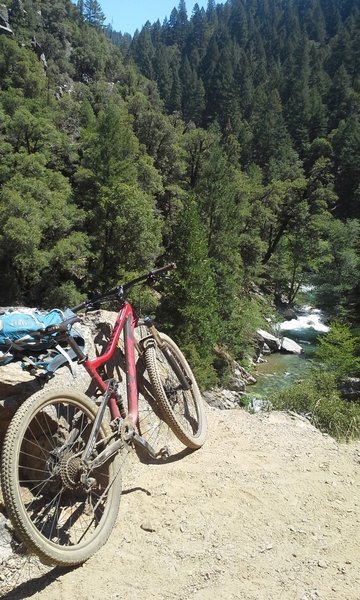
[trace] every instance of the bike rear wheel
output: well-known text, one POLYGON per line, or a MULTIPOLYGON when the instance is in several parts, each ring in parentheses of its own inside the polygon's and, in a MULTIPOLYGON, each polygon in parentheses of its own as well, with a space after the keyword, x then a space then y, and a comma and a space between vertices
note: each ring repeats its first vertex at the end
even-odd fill
POLYGON ((145 349, 145 360, 154 395, 165 420, 176 436, 185 446, 196 449, 202 446, 205 441, 207 432, 206 415, 202 397, 192 371, 183 354, 174 341, 165 334, 159 334, 164 345, 165 353, 152 339, 145 349), (185 389, 175 372, 171 363, 177 367, 189 385, 189 389, 185 389), (165 355, 170 355, 170 361, 165 355))
MULTIPOLYGON (((4 441, 1 468, 2 490, 9 516, 18 535, 30 551, 34 552, 46 563, 67 566, 83 563, 106 542, 111 532, 118 513, 121 491, 120 456, 114 457, 101 466, 91 471, 84 480, 80 457, 86 445, 96 414, 97 406, 83 394, 67 390, 45 389, 33 395, 18 409, 10 424, 4 441)), ((106 439, 112 432, 104 422, 98 434, 92 456, 100 452, 106 445, 106 439)))

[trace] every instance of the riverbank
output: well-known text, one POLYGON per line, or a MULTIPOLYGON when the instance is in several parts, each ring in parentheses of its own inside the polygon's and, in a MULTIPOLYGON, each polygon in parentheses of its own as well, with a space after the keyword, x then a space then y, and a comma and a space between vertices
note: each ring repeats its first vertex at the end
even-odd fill
POLYGON ((316 360, 314 356, 318 336, 328 332, 330 327, 325 323, 325 317, 321 311, 309 305, 304 305, 288 319, 282 321, 274 327, 272 334, 279 337, 285 336, 295 341, 302 349, 302 353, 289 353, 273 352, 260 356, 259 362, 255 365, 254 373, 257 383, 247 390, 251 396, 270 401, 273 394, 303 379, 316 367, 316 360))

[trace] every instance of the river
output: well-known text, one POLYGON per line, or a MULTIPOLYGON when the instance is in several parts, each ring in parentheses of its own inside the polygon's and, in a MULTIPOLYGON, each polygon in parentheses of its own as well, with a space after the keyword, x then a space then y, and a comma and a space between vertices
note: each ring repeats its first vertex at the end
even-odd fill
POLYGON ((288 337, 293 339, 301 345, 304 351, 301 355, 293 354, 274 353, 265 357, 267 362, 257 364, 254 374, 258 382, 247 389, 248 394, 255 398, 267 399, 270 400, 272 393, 290 385, 300 380, 308 373, 314 365, 314 351, 316 347, 316 341, 319 335, 326 333, 330 329, 324 322, 324 316, 319 309, 309 306, 303 306, 298 312, 296 318, 280 323, 278 327, 278 335, 288 337))

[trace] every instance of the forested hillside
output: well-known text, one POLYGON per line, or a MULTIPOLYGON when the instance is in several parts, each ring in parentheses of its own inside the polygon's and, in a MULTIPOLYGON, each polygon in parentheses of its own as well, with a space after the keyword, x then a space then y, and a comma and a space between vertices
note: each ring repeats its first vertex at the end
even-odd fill
POLYGON ((0 49, 0 269, 2 277, 0 303, 44 306, 74 304, 87 290, 109 286, 125 277, 171 260, 177 261, 178 271, 156 299, 148 295, 142 301, 158 312, 191 357, 203 385, 213 384, 226 368, 221 348, 240 359, 252 346, 253 332, 266 308, 259 289, 271 300, 293 303, 301 284, 316 284, 319 302, 329 313, 353 323, 360 309, 360 8, 357 0, 229 0, 220 6, 210 0, 206 10, 196 6, 190 16, 182 0, 166 22, 148 23, 134 37, 104 28, 105 16, 95 0, 7 0, 1 7, 0 49))

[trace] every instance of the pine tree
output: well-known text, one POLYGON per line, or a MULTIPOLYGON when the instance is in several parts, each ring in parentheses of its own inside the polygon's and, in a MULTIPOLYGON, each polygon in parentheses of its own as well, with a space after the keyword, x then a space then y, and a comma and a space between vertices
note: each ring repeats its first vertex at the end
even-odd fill
POLYGON ((212 365, 214 358, 214 347, 219 332, 218 315, 218 300, 213 275, 207 253, 207 244, 205 232, 200 220, 197 206, 194 199, 188 197, 183 209, 179 215, 173 231, 173 244, 171 248, 172 256, 176 257, 177 269, 174 278, 175 282, 172 287, 163 310, 171 314, 171 319, 174 323, 173 333, 180 342, 190 360, 200 384, 204 386, 213 385, 216 381, 216 375, 212 365))
POLYGON ((106 17, 105 16, 101 8, 101 6, 97 0, 83 0, 83 12, 84 18, 88 23, 97 27, 102 27, 106 17))
POLYGON ((182 115, 185 122, 192 121, 197 125, 201 124, 203 112, 205 107, 205 93, 203 84, 201 80, 198 76, 195 69, 191 67, 190 63, 187 57, 184 58, 181 70, 181 79, 183 92, 182 95, 182 115))
POLYGON ((137 38, 136 44, 133 51, 138 66, 143 74, 150 79, 154 79, 154 74, 153 63, 155 52, 151 36, 151 29, 150 24, 151 23, 147 22, 139 34, 137 38))
POLYGON ((120 107, 115 103, 109 105, 106 111, 100 113, 95 127, 91 122, 89 131, 83 131, 83 161, 76 174, 78 203, 86 210, 86 227, 92 237, 92 249, 94 257, 94 283, 103 286, 115 283, 121 271, 126 272, 151 267, 160 250, 161 221, 155 207, 155 200, 152 194, 153 188, 158 189, 157 180, 153 186, 152 176, 156 177, 156 173, 144 156, 138 141, 131 127, 131 120, 124 106, 120 107))
POLYGON ((337 214, 343 218, 346 217, 360 218, 359 198, 360 186, 360 125, 359 120, 356 116, 352 116, 351 118, 341 124, 333 138, 334 147, 337 153, 336 164, 336 171, 337 175, 336 188, 338 194, 341 202, 337 209, 337 214))

